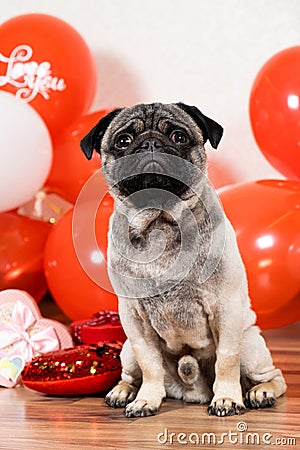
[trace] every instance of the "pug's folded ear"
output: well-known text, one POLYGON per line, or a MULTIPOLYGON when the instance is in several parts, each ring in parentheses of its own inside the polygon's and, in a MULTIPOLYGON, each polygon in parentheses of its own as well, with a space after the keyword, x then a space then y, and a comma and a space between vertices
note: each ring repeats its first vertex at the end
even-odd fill
POLYGON ((208 139, 213 148, 217 148, 223 134, 223 127, 213 120, 204 115, 198 108, 194 106, 190 106, 180 102, 175 104, 186 112, 195 122, 201 130, 204 138, 204 143, 208 139))
POLYGON ((90 132, 80 141, 80 147, 89 161, 92 157, 93 151, 95 150, 100 153, 101 144, 103 136, 106 130, 112 121, 119 113, 123 109, 117 109, 112 111, 105 116, 98 122, 96 126, 92 128, 90 132))

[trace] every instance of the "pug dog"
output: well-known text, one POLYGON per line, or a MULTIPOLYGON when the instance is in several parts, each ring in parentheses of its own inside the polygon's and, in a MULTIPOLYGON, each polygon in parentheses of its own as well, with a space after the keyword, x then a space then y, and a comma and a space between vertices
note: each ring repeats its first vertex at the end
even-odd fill
POLYGON ((204 144, 208 141, 216 150, 223 134, 223 128, 196 108, 182 103, 172 104, 152 103, 117 109, 105 116, 81 141, 81 147, 87 158, 91 159, 94 150, 101 154, 102 170, 114 200, 114 211, 110 219, 108 249, 108 269, 111 282, 118 297, 121 322, 127 337, 121 353, 122 371, 121 380, 105 397, 108 406, 125 408, 126 417, 150 416, 157 413, 165 397, 170 397, 188 402, 208 404, 209 415, 226 416, 243 413, 246 407, 259 408, 272 406, 287 388, 280 369, 274 367, 270 353, 255 323, 256 317, 250 306, 245 269, 238 248, 234 231, 223 211, 215 191, 207 179, 207 159, 204 144))

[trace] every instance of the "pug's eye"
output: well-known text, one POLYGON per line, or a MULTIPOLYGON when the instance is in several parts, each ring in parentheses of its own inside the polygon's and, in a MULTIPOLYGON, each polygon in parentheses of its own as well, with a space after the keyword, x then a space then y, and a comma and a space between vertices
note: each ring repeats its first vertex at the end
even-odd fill
POLYGON ((128 133, 121 133, 117 138, 115 142, 115 147, 117 147, 119 149, 124 149, 128 147, 133 141, 133 137, 128 133))
POLYGON ((170 139, 175 143, 181 145, 183 145, 188 144, 189 140, 190 140, 188 135, 185 131, 181 130, 174 130, 170 135, 170 139))

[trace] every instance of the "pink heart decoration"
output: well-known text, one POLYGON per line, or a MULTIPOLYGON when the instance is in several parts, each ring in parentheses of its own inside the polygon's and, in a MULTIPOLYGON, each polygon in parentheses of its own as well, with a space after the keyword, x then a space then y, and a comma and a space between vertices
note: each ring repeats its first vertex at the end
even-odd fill
POLYGON ((70 334, 66 327, 57 321, 43 318, 35 301, 27 292, 14 289, 9 289, 0 292, 0 386, 9 387, 14 387, 20 380, 20 374, 25 364, 35 357, 51 351, 67 348, 73 345, 72 339, 70 334))

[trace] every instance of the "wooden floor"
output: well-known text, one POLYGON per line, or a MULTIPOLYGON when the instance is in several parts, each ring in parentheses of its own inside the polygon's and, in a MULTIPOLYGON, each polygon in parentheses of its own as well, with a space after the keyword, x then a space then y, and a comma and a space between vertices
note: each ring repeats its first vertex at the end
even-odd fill
MULTIPOLYGON (((22 387, 11 389, 0 388, 0 449, 6 450, 79 449, 127 449, 131 450, 167 448, 172 449, 187 448, 254 449, 281 448, 300 449, 300 323, 283 328, 265 331, 264 335, 272 352, 275 363, 283 370, 288 386, 287 394, 277 402, 274 408, 263 410, 249 410, 242 416, 223 418, 211 417, 207 415, 206 406, 184 405, 182 402, 168 399, 163 405, 158 415, 146 418, 128 419, 123 415, 122 410, 110 408, 104 404, 103 397, 95 396, 80 398, 56 398, 45 396, 22 387), (210 437, 204 433, 211 433, 210 437)), ((62 318, 55 308, 51 308, 49 316, 62 318)))

